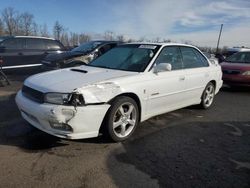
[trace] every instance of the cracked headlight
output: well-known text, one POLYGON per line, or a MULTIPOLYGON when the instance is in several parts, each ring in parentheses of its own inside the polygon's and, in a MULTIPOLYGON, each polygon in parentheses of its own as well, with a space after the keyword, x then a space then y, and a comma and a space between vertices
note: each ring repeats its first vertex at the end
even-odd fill
POLYGON ((77 93, 46 93, 44 97, 44 102, 47 103, 62 105, 71 105, 76 107, 77 106, 81 106, 85 105, 85 101, 82 95, 77 93))
POLYGON ((70 99, 71 94, 61 93, 49 93, 45 94, 44 98, 44 102, 49 103, 62 105, 64 104, 68 104, 68 102, 70 99))

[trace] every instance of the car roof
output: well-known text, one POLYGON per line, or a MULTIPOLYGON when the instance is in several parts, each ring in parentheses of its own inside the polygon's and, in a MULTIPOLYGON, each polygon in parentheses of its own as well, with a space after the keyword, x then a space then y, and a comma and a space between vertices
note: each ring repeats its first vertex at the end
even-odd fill
POLYGON ((242 49, 238 52, 250 52, 250 49, 244 48, 245 49, 242 49))
POLYGON ((198 48, 192 45, 185 44, 179 43, 164 43, 158 42, 160 43, 152 42, 133 42, 131 43, 123 43, 126 44, 136 44, 141 45, 139 44, 144 45, 154 45, 169 46, 181 46, 188 47, 192 47, 197 49, 198 48))
POLYGON ((56 40, 53 38, 48 37, 34 36, 1 36, 0 39, 4 39, 3 40, 11 38, 32 38, 43 39, 52 40, 56 40))
POLYGON ((88 42, 99 42, 104 44, 105 43, 121 43, 121 41, 111 41, 107 40, 109 41, 105 40, 93 40, 88 42))
POLYGON ((48 37, 34 36, 14 36, 14 38, 32 38, 43 39, 54 40, 56 39, 48 37))
POLYGON ((245 48, 241 47, 235 47, 231 48, 228 48, 227 51, 230 52, 237 52, 246 51, 250 51, 250 48, 247 48, 243 47, 245 48))

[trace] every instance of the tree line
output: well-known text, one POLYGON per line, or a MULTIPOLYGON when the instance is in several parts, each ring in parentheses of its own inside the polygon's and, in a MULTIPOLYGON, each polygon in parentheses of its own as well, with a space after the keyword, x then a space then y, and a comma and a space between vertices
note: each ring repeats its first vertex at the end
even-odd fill
POLYGON ((53 27, 53 31, 51 33, 48 29, 47 25, 43 24, 41 25, 35 22, 34 15, 28 12, 23 12, 21 13, 17 11, 13 8, 11 7, 7 7, 0 12, 0 36, 7 36, 5 35, 12 36, 18 35, 23 36, 33 36, 52 37, 56 39, 61 41, 64 45, 69 46, 73 46, 78 45, 81 43, 86 42, 91 40, 91 36, 89 34, 81 33, 70 32, 70 31, 57 21, 55 23, 53 27))
MULTIPOLYGON (((28 12, 19 12, 12 7, 8 7, 3 9, 0 13, 0 36, 4 36, 7 35, 12 36, 16 35, 27 36, 33 36, 52 37, 56 39, 61 41, 65 46, 77 46, 82 43, 87 42, 93 39, 94 34, 82 33, 78 33, 70 31, 69 29, 62 25, 59 21, 55 21, 52 32, 48 30, 47 24, 39 24, 35 22, 34 15, 28 12)), ((117 34, 112 31, 106 31, 102 34, 97 34, 99 39, 110 40, 116 40, 124 42, 175 42, 168 39, 157 37, 153 39, 147 39, 146 37, 142 37, 138 39, 133 39, 125 37, 125 35, 121 34, 117 34)), ((211 53, 215 53, 215 48, 207 47, 199 47, 203 50, 211 53)), ((192 44, 192 41, 183 41, 181 43, 192 44)), ((226 47, 222 47, 221 51, 225 50, 226 47)))
MULTIPOLYGON (((45 23, 41 25, 35 22, 34 15, 28 12, 19 12, 11 7, 7 7, 0 12, 0 36, 8 35, 9 36, 19 35, 23 36, 33 36, 52 37, 56 39, 61 41, 65 46, 75 46, 80 44, 86 42, 90 41, 93 37, 94 34, 82 33, 78 33, 70 31, 69 29, 62 25, 59 21, 55 21, 52 32, 48 31, 48 27, 45 23)), ((142 37, 138 40, 133 39, 125 37, 125 35, 121 34, 116 34, 112 31, 106 31, 102 34, 97 34, 99 38, 106 40, 116 40, 124 42, 132 42, 136 41, 147 42, 160 42, 160 38, 158 37, 152 40, 149 40, 144 37, 142 37)), ((170 42, 171 40, 162 39, 161 42, 170 42)))
MULTIPOLYGON (((69 29, 62 25, 59 21, 55 21, 52 31, 49 32, 47 24, 37 24, 34 18, 34 15, 28 12, 19 12, 11 7, 7 7, 0 12, 0 36, 31 36, 52 37, 60 41, 66 46, 76 46, 82 43, 90 41, 94 37, 90 34, 84 33, 78 33, 70 31, 69 29)), ((98 37, 107 40, 131 41, 134 41, 131 39, 126 40, 124 35, 117 35, 111 31, 107 31, 102 34, 98 34, 98 37)))

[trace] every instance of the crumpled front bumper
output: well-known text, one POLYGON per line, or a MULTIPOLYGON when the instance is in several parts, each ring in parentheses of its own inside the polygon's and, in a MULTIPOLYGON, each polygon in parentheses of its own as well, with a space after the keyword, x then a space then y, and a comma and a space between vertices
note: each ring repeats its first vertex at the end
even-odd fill
POLYGON ((22 91, 19 91, 16 96, 16 102, 19 109, 23 118, 35 127, 47 133, 58 137, 70 139, 80 139, 84 138, 97 137, 99 133, 99 130, 106 113, 110 106, 109 104, 91 105, 74 107, 72 106, 68 106, 49 104, 45 103, 41 104, 34 102, 22 95, 22 91), (73 129, 70 130, 64 130, 52 127, 50 123, 64 123, 68 125, 73 129))

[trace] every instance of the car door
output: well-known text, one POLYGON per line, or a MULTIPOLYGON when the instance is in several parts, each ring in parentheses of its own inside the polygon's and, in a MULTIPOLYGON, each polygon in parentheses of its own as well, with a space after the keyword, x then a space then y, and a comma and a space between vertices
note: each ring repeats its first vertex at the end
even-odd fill
POLYGON ((152 71, 152 77, 150 82, 148 85, 148 99, 147 108, 146 112, 148 116, 151 116, 167 112, 182 107, 185 102, 186 98, 185 93, 186 87, 185 72, 183 69, 183 65, 180 51, 178 46, 171 46, 167 47, 164 47, 157 58, 155 62, 155 66, 161 63, 168 63, 172 65, 172 70, 163 72, 153 73, 155 71, 152 71))
POLYGON ((24 53, 25 63, 28 65, 33 66, 37 66, 41 65, 41 59, 45 56, 46 52, 46 49, 45 44, 43 39, 35 38, 26 38, 26 47, 24 53))
POLYGON ((24 59, 23 53, 25 40, 22 38, 12 38, 4 40, 1 44, 1 49, 0 56, 2 56, 4 64, 3 65, 3 69, 9 69, 16 68, 20 66, 22 66, 24 59))
POLYGON ((182 53, 183 63, 186 74, 187 89, 186 96, 190 99, 190 103, 194 103, 199 102, 200 99, 204 89, 207 84, 210 80, 211 78, 209 64, 207 60, 197 49, 190 47, 180 47, 181 53, 182 53))

